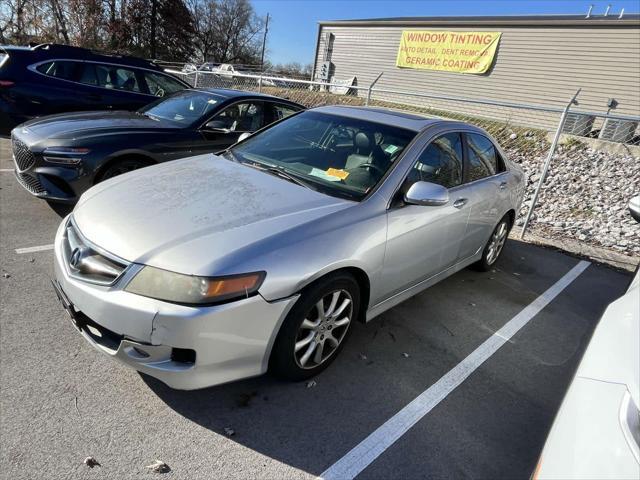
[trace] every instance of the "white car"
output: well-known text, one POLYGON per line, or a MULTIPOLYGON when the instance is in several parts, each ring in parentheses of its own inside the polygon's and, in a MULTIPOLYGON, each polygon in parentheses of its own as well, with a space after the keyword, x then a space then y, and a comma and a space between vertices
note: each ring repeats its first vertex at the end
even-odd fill
MULTIPOLYGON (((558 413, 544 448, 537 468, 533 476, 533 480, 552 479, 640 479, 640 271, 638 271, 625 295, 609 305, 598 325, 558 413)), ((640 197, 635 197, 630 204, 631 215, 640 221, 640 197)))

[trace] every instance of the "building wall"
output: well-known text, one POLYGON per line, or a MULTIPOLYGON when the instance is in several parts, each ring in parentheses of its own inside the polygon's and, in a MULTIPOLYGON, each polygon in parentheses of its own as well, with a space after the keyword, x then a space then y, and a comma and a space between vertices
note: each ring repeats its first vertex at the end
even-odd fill
POLYGON ((564 106, 578 88, 582 88, 579 98, 579 109, 602 112, 607 110, 607 100, 614 97, 619 103, 614 113, 628 115, 640 115, 640 22, 608 26, 588 25, 585 20, 584 26, 511 26, 499 25, 454 26, 450 24, 417 26, 396 25, 390 26, 343 26, 321 24, 316 59, 316 72, 324 58, 326 32, 335 34, 331 59, 335 78, 345 79, 356 75, 358 86, 366 86, 382 71, 383 75, 375 87, 512 102, 557 106, 564 106), (483 75, 464 74, 426 70, 399 69, 395 65, 402 30, 425 30, 476 31, 500 31, 502 35, 494 61, 494 67, 483 75))

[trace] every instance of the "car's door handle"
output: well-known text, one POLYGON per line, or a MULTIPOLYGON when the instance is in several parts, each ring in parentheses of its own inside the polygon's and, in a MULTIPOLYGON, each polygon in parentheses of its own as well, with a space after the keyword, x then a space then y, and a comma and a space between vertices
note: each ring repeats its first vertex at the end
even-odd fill
POLYGON ((468 201, 468 199, 466 198, 458 198, 453 204, 454 207, 459 209, 463 207, 468 201))
POLYGON ((506 180, 505 182, 501 182, 499 186, 500 189, 502 190, 506 189, 508 184, 507 184, 506 180))

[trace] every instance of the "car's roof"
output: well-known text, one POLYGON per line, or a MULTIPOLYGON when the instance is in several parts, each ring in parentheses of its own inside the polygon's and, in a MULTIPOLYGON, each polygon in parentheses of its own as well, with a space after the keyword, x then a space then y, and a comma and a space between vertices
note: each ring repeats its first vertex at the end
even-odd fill
POLYGON ((285 98, 270 95, 256 92, 248 91, 235 90, 231 89, 215 88, 192 88, 192 90, 201 91, 210 93, 226 98, 261 98, 275 100, 293 104, 298 105, 297 103, 285 98))
POLYGON ((8 52, 30 52, 40 57, 49 58, 62 57, 71 59, 101 61, 102 62, 155 70, 162 71, 160 67, 151 61, 142 58, 108 53, 74 46, 48 43, 32 46, 0 46, 1 49, 8 52))
POLYGON ((365 120, 373 122, 385 124, 418 132, 431 125, 443 121, 438 119, 429 118, 418 115, 405 112, 382 108, 354 106, 323 106, 312 109, 315 111, 365 120))

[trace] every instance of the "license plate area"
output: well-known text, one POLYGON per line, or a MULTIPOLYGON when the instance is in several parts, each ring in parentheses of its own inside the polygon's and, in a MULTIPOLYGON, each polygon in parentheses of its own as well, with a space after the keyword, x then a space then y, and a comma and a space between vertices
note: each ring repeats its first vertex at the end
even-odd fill
POLYGON ((72 303, 67 296, 57 281, 53 280, 51 282, 59 302, 62 306, 74 326, 78 331, 82 331, 82 324, 80 318, 74 308, 72 303))

